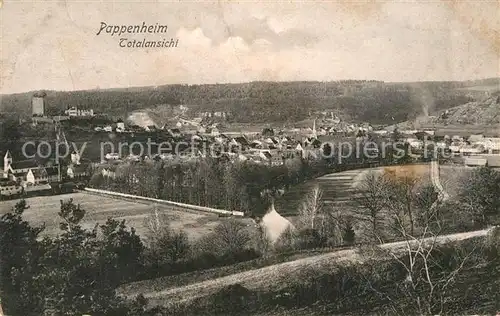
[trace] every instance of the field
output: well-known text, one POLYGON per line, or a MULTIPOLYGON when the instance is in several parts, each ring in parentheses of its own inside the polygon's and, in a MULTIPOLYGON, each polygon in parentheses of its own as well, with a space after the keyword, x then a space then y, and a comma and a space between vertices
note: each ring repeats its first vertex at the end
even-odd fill
POLYGON ((322 191, 322 197, 324 204, 336 208, 349 208, 355 205, 352 200, 352 195, 356 192, 356 187, 366 174, 371 171, 380 172, 384 171, 393 172, 396 176, 400 176, 411 173, 420 178, 422 182, 426 182, 430 183, 430 168, 428 164, 417 164, 419 165, 396 166, 367 169, 360 169, 341 172, 328 174, 318 178, 299 185, 286 192, 276 203, 276 209, 279 214, 288 217, 293 217, 297 214, 299 206, 305 195, 317 184, 322 191))
MULTIPOLYGON (((55 235, 60 232, 58 225, 60 220, 57 214, 59 210, 60 200, 64 200, 73 199, 74 202, 79 204, 87 211, 82 226, 92 229, 96 223, 104 223, 109 217, 119 220, 125 219, 128 227, 134 227, 139 235, 144 236, 146 229, 144 222, 145 218, 157 207, 159 212, 167 213, 170 220, 171 227, 175 229, 183 229, 188 235, 190 239, 196 239, 210 232, 221 220, 216 214, 197 212, 177 209, 164 205, 155 205, 152 203, 142 203, 79 192, 70 194, 51 196, 36 197, 25 199, 30 207, 26 210, 23 216, 28 221, 34 225, 41 225, 45 223, 46 227, 44 234, 51 235, 55 235)), ((0 215, 12 209, 17 200, 10 200, 0 202, 0 215)))

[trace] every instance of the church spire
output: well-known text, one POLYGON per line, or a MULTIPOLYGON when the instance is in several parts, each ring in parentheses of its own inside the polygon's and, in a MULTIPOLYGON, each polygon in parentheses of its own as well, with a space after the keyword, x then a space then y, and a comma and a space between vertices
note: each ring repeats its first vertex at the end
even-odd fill
POLYGON ((4 166, 3 173, 4 171, 4 176, 5 178, 7 174, 11 167, 12 161, 13 163, 12 157, 9 150, 8 149, 4 157, 4 166))
POLYGON ((312 128, 313 132, 313 138, 317 138, 316 123, 316 119, 314 119, 313 124, 313 130, 312 128))

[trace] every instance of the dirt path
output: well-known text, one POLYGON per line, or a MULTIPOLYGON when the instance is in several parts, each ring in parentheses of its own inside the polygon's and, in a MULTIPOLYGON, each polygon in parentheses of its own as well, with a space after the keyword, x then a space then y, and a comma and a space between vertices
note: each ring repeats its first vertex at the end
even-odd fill
POLYGON ((438 193, 439 202, 440 201, 445 201, 449 199, 449 195, 444 189, 440 181, 440 174, 439 165, 438 161, 434 160, 431 163, 431 180, 434 187, 438 193))

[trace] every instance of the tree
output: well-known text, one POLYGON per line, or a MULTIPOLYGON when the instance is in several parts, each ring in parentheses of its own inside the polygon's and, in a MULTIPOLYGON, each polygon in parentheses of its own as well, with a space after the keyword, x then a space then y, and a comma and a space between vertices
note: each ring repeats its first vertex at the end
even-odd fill
POLYGON ((15 206, 11 212, 4 214, 0 217, 0 293, 1 303, 4 309, 5 315, 33 315, 39 302, 36 293, 29 284, 36 275, 32 273, 18 274, 16 270, 30 263, 32 257, 38 253, 39 244, 37 240, 39 234, 43 231, 44 227, 31 227, 27 221, 23 220, 22 216, 24 212, 28 207, 25 200, 21 200, 15 206))
POLYGON ((490 168, 483 167, 473 171, 470 177, 464 180, 462 184, 462 190, 460 194, 460 201, 469 212, 473 215, 476 222, 479 226, 484 226, 495 222, 500 214, 500 173, 490 168))
POLYGON ((352 219, 348 219, 344 224, 343 226, 343 230, 342 235, 343 243, 349 245, 353 244, 355 241, 355 233, 352 221, 352 219))
POLYGON ((314 229, 316 228, 318 216, 320 216, 323 207, 322 196, 322 192, 318 184, 312 188, 312 189, 306 196, 299 208, 299 220, 302 227, 307 228, 314 229))
POLYGON ((35 239, 41 229, 33 229, 19 218, 26 206, 25 201, 19 204, 15 212, 3 215, 0 221, 0 238, 6 237, 8 233, 15 231, 15 235, 8 237, 16 248, 10 251, 18 263, 14 265, 10 264, 11 256, 3 253, 9 242, 1 242, 2 252, 0 258, 2 265, 2 281, 1 286, 6 312, 18 315, 79 315, 83 314, 100 315, 129 315, 130 308, 128 304, 116 296, 115 290, 118 285, 133 278, 141 261, 142 243, 133 230, 127 232, 124 222, 109 220, 105 225, 97 226, 92 230, 85 230, 80 226, 80 222, 86 212, 70 200, 61 203, 59 214, 61 218, 61 234, 52 238, 47 237, 41 240, 35 239), (4 266, 8 266, 8 274, 3 270, 4 266), (16 244, 16 236, 21 242, 16 244), (15 294, 15 300, 11 298, 15 294))
POLYGON ((381 231, 383 223, 383 219, 382 212, 386 206, 386 190, 387 180, 382 173, 381 175, 375 171, 370 171, 362 180, 356 188, 356 193, 353 199, 360 207, 357 213, 360 215, 362 220, 367 221, 370 225, 369 239, 380 238, 378 242, 382 242, 383 238, 381 235, 381 231))
MULTIPOLYGON (((444 313, 447 293, 456 285, 459 274, 468 269, 477 269, 477 260, 472 258, 478 253, 475 244, 471 249, 458 245, 440 246, 440 236, 442 229, 439 225, 423 227, 421 233, 417 235, 408 234, 408 228, 402 222, 398 222, 398 229, 403 239, 402 252, 387 250, 387 254, 405 271, 406 277, 402 282, 395 282, 396 291, 391 291, 393 296, 383 293, 389 300, 395 309, 403 310, 408 306, 414 307, 417 314, 422 315, 438 315, 444 313), (403 308, 397 303, 403 297, 406 304, 403 308)), ((438 216, 438 211, 430 213, 431 217, 438 216)), ((430 222, 439 223, 439 217, 430 222)))
POLYGON ((386 180, 385 187, 386 205, 390 213, 389 214, 396 223, 397 227, 401 224, 408 225, 410 230, 410 234, 414 236, 416 223, 415 222, 415 198, 420 180, 414 170, 410 169, 398 168, 400 169, 392 170, 386 169, 384 173, 384 177, 386 180))
POLYGON ((190 247, 188 238, 185 232, 182 231, 176 232, 171 229, 167 214, 163 213, 159 213, 156 208, 153 213, 146 218, 145 223, 148 230, 147 238, 150 258, 157 267, 167 264, 173 264, 184 258, 188 255, 190 247))
POLYGON ((251 239, 246 227, 243 223, 238 221, 234 219, 229 219, 224 221, 215 227, 213 233, 213 239, 214 245, 223 253, 236 253, 243 250, 247 248, 251 239))

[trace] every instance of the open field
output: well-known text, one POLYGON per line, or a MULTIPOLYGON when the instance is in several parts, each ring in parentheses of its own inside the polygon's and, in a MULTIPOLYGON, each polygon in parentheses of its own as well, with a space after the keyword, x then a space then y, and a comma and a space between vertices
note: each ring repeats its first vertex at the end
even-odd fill
POLYGON ((348 208, 356 206, 353 202, 352 197, 356 187, 366 174, 372 171, 378 172, 387 171, 392 171, 397 176, 401 176, 410 173, 414 174, 424 182, 430 183, 430 164, 415 164, 417 165, 396 166, 353 170, 328 174, 318 178, 296 186, 284 194, 284 196, 277 200, 275 207, 278 213, 283 216, 290 217, 297 216, 298 208, 305 195, 316 185, 318 184, 323 193, 322 197, 324 204, 336 208, 348 208))
MULTIPOLYGON (((59 233, 58 223, 60 222, 57 212, 59 212, 60 200, 67 200, 72 198, 74 202, 80 204, 87 212, 84 218, 82 227, 93 228, 96 223, 104 223, 109 217, 119 220, 125 219, 127 226, 134 227, 139 235, 144 236, 146 229, 144 222, 145 218, 157 207, 159 211, 168 214, 172 228, 185 230, 190 239, 196 239, 210 232, 222 219, 215 214, 176 209, 169 206, 150 203, 143 203, 80 192, 62 195, 33 197, 26 200, 30 208, 26 210, 23 216, 28 221, 34 225, 40 225, 45 223, 46 229, 43 234, 54 235, 59 233)), ((0 202, 0 214, 7 212, 13 207, 18 200, 10 200, 0 202)), ((242 219, 245 221, 251 221, 248 219, 242 219)))

